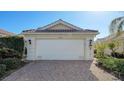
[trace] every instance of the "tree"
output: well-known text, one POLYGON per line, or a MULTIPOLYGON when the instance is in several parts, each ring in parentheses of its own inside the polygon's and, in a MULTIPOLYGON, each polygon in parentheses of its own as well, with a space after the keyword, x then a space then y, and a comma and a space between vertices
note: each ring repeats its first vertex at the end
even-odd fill
POLYGON ((124 28, 123 30, 124 24, 124 16, 122 17, 115 18, 113 21, 112 19, 112 21, 109 28, 109 31, 112 37, 112 39, 116 39, 117 38, 124 33, 124 28))
POLYGON ((115 18, 114 21, 113 19, 110 25, 109 30, 110 34, 114 34, 117 33, 117 34, 123 31, 124 21, 124 16, 122 17, 115 18))
POLYGON ((113 55, 115 55, 116 51, 119 47, 120 46, 120 42, 116 40, 114 40, 108 43, 108 47, 112 52, 113 55))

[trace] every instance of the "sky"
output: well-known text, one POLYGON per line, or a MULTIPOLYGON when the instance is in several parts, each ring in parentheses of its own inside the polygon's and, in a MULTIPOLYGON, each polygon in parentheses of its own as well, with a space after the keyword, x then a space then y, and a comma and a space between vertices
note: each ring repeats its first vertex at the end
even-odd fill
POLYGON ((103 12, 97 11, 92 12, 90 11, 80 11, 76 12, 72 11, 53 11, 1 11, 0 14, 0 29, 5 29, 7 31, 12 32, 18 34, 22 32, 23 30, 32 29, 36 29, 36 28, 44 26, 55 21, 59 19, 61 19, 70 23, 76 26, 80 27, 84 29, 90 29, 97 30, 101 33, 95 38, 101 38, 105 37, 109 35, 109 26, 112 20, 118 17, 124 16, 124 13, 122 12, 109 12, 101 11, 103 12))

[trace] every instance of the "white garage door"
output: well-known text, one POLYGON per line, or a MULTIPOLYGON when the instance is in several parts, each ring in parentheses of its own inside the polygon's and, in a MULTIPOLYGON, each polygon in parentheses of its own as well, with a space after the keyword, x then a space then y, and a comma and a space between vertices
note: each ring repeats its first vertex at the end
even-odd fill
POLYGON ((37 60, 83 60, 84 52, 84 47, 83 47, 84 45, 83 40, 36 40, 36 56, 37 60))

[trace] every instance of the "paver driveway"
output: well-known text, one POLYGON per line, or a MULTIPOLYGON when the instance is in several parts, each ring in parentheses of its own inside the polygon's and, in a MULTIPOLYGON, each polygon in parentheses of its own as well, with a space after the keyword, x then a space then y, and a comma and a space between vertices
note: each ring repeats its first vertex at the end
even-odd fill
POLYGON ((93 62, 83 61, 42 61, 38 62, 32 62, 23 67, 10 75, 3 80, 11 81, 9 80, 14 81, 25 81, 23 80, 38 81, 40 80, 45 81, 51 81, 53 80, 58 81, 56 80, 60 81, 64 81, 62 80, 69 81, 67 80, 72 81, 77 81, 81 80, 85 81, 100 80, 118 80, 118 79, 106 72, 105 72, 102 70, 96 67, 93 62))

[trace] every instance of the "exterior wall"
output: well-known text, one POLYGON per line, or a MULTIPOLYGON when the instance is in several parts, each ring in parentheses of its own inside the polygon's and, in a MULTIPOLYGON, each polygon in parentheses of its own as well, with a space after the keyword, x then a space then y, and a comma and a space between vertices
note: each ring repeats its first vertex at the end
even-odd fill
POLYGON ((89 45, 89 40, 92 39, 93 41, 94 35, 90 35, 76 34, 38 34, 36 35, 24 35, 25 39, 25 41, 26 41, 28 42, 24 45, 27 47, 27 60, 37 60, 36 57, 36 41, 37 39, 41 39, 45 40, 43 39, 48 40, 46 39, 50 40, 48 39, 52 40, 50 39, 56 39, 56 40, 60 39, 64 39, 68 40, 66 39, 74 40, 78 39, 79 40, 84 40, 84 51, 85 49, 84 54, 84 60, 93 60, 93 46, 90 50, 89 45), (29 40, 31 40, 31 44, 29 44, 29 40))
POLYGON ((8 35, 0 34, 0 38, 1 37, 7 36, 8 35))
POLYGON ((0 37, 2 37, 2 34, 0 34, 0 37))
POLYGON ((0 37, 12 36, 15 36, 13 35, 15 34, 11 35, 0 34, 0 37))
POLYGON ((94 54, 93 52, 94 48, 92 46, 90 49, 89 44, 89 40, 95 41, 93 39, 93 37, 87 37, 85 41, 85 46, 84 44, 85 48, 85 51, 86 49, 85 54, 86 54, 85 57, 86 60, 93 60, 94 54))
POLYGON ((25 59, 30 60, 35 60, 35 38, 30 36, 31 37, 25 37, 25 42, 26 40, 25 47, 27 47, 27 58, 25 59), (31 40, 31 44, 29 44, 29 40, 31 40))

